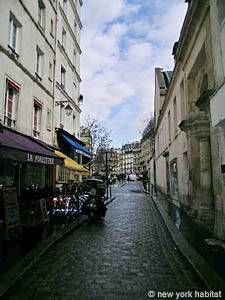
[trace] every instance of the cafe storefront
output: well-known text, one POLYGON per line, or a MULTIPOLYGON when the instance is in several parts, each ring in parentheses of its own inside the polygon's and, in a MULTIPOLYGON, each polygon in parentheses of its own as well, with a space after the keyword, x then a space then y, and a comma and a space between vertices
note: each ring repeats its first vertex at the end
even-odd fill
POLYGON ((46 199, 53 195, 55 183, 55 175, 56 165, 63 165, 64 161, 59 156, 55 155, 53 150, 43 143, 33 138, 1 126, 0 139, 0 229, 3 241, 0 240, 0 251, 5 241, 10 241, 14 239, 24 239, 28 232, 37 234, 44 225, 48 222, 46 206, 46 199))

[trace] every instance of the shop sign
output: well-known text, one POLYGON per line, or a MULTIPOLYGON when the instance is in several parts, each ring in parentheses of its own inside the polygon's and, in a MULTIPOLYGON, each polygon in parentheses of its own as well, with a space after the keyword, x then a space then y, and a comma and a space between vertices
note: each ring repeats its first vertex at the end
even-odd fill
POLYGON ((20 221, 19 208, 18 204, 16 188, 12 187, 13 188, 4 188, 2 192, 3 201, 4 205, 5 213, 5 217, 6 227, 9 229, 17 226, 20 225, 20 221))
POLYGON ((28 153, 27 156, 27 161, 33 163, 39 163, 43 164, 52 165, 54 164, 54 158, 48 157, 37 155, 32 154, 28 153))

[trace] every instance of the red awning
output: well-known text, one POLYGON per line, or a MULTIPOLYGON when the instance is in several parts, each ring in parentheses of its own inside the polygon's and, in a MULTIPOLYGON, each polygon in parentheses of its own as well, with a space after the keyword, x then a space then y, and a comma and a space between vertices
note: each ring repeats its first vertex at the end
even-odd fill
POLYGON ((14 160, 25 162, 42 164, 49 165, 63 165, 64 161, 54 154, 53 149, 52 151, 50 147, 42 145, 44 144, 33 138, 22 134, 10 129, 3 127, 3 132, 0 132, 0 158, 8 158, 14 160))

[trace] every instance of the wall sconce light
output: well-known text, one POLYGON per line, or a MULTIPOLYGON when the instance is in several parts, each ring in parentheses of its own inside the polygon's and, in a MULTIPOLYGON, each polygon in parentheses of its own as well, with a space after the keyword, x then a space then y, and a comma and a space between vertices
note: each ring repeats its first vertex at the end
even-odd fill
POLYGON ((59 106, 57 105, 64 106, 66 103, 67 105, 65 107, 65 112, 67 116, 70 116, 71 115, 73 110, 69 102, 70 101, 65 100, 67 101, 57 101, 55 102, 55 106, 59 106))
POLYGON ((72 108, 69 103, 68 103, 65 108, 66 115, 69 116, 72 114, 72 108))
POLYGON ((83 103, 83 95, 80 95, 78 98, 78 103, 81 104, 83 103))

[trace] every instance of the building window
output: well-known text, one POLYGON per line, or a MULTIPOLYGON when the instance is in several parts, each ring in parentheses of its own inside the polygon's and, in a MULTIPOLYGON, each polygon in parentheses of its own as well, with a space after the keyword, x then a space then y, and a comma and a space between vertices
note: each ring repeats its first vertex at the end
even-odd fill
POLYGON ((178 182, 177 165, 177 160, 175 159, 172 163, 171 161, 170 167, 170 171, 171 187, 171 192, 173 196, 178 197, 178 182))
POLYGON ((39 78, 41 78, 43 74, 43 66, 44 54, 37 45, 36 52, 36 69, 35 71, 39 78))
POLYGON ((177 133, 177 106, 176 97, 175 97, 173 102, 173 106, 174 118, 174 137, 177 133))
POLYGON ((186 117, 186 106, 185 97, 184 86, 184 82, 183 79, 180 85, 180 99, 181 107, 180 105, 181 109, 181 118, 183 121, 186 117))
POLYGON ((74 21, 74 33, 76 36, 77 32, 77 23, 78 22, 74 21))
POLYGON ((18 53, 19 43, 19 38, 20 30, 22 26, 21 25, 13 14, 10 12, 9 29, 9 46, 14 52, 18 53))
POLYGON ((219 23, 222 24, 222 23, 225 18, 225 1, 223 0, 217 0, 218 14, 219 23))
POLYGON ((77 97, 77 87, 75 83, 76 82, 73 83, 74 87, 74 100, 76 104, 78 100, 77 97))
POLYGON ((168 113, 168 129, 169 143, 171 140, 171 119, 170 110, 168 113))
POLYGON ((33 136, 38 138, 40 136, 41 122, 41 118, 42 106, 39 102, 35 101, 34 100, 33 113, 33 136))
POLYGON ((51 18, 50 25, 50 34, 53 38, 54 36, 54 23, 52 19, 51 18))
POLYGON ((73 56, 73 64, 76 69, 76 64, 77 56, 76 52, 74 49, 73 56))
POLYGON ((66 32, 64 28, 62 28, 62 46, 65 50, 66 46, 66 32))
POLYGON ((49 62, 49 80, 52 81, 53 71, 52 64, 53 63, 49 62))
POLYGON ((52 126, 52 114, 50 109, 47 109, 47 129, 50 130, 51 130, 52 126))
POLYGON ((63 10, 66 15, 67 12, 67 0, 63 0, 63 10))
POLYGON ((44 29, 45 25, 45 6, 43 1, 42 0, 38 0, 38 22, 40 26, 44 29))
POLYGON ((6 93, 5 97, 4 114, 4 124, 10 127, 15 127, 16 121, 16 115, 18 102, 19 90, 20 90, 18 86, 16 84, 9 80, 6 80, 6 93))
POLYGON ((73 125, 73 131, 75 136, 76 130, 76 117, 77 116, 73 115, 73 123, 72 127, 73 125))
POLYGON ((66 71, 64 67, 62 65, 61 67, 61 86, 64 90, 65 89, 66 79, 66 71))

